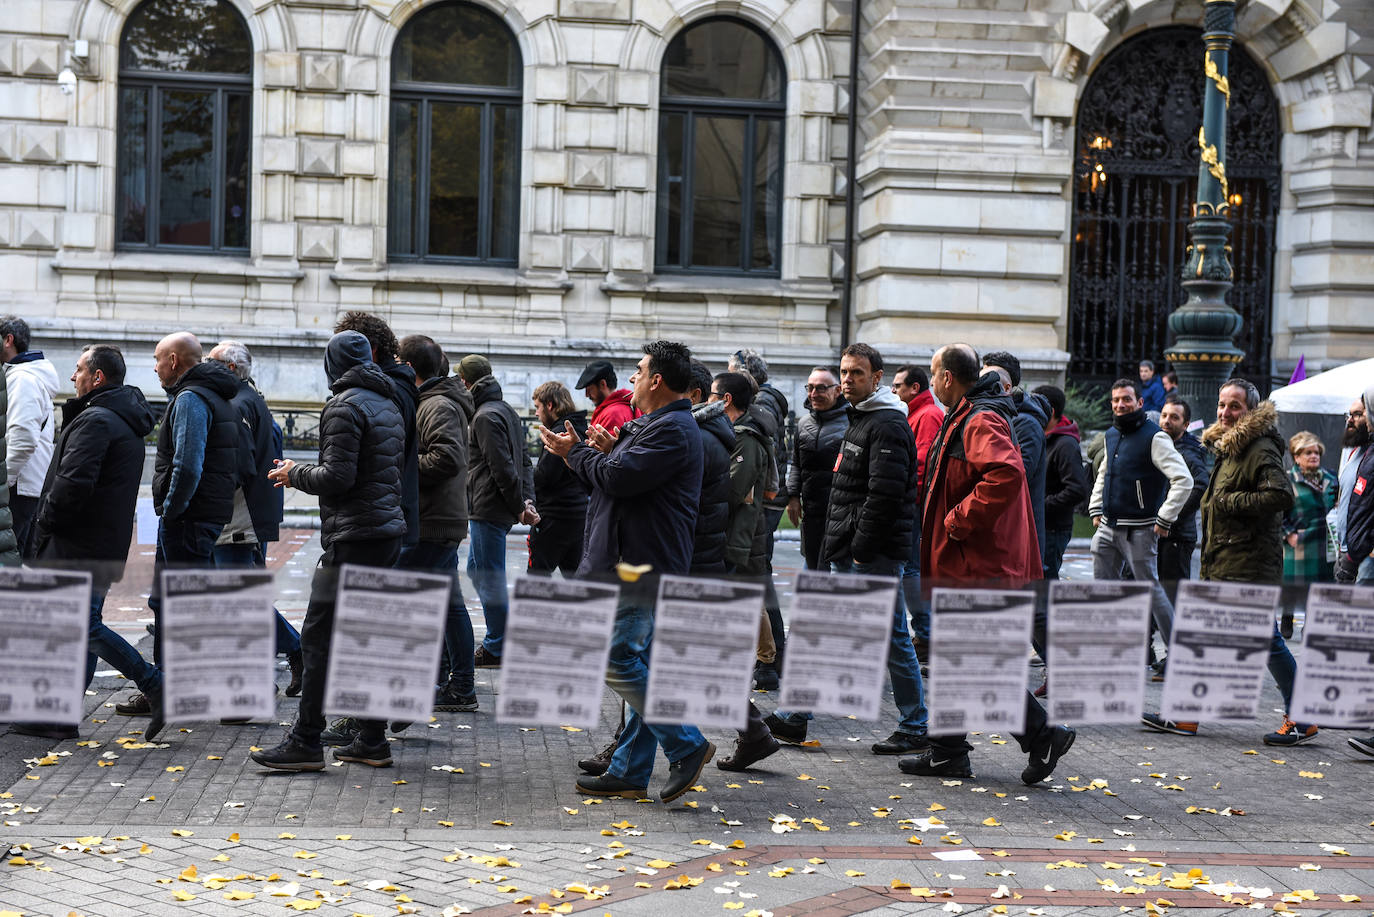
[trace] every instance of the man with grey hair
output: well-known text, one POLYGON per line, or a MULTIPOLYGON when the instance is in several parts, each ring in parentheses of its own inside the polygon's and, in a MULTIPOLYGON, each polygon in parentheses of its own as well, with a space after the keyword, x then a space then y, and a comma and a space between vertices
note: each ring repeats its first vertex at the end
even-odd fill
POLYGON ((0 316, 0 357, 3 361, 8 393, 8 405, 6 413, 7 443, 7 482, 14 529, 21 555, 31 557, 30 531, 54 449, 56 425, 53 408, 53 399, 59 388, 58 375, 52 363, 38 350, 30 350, 31 337, 29 325, 17 315, 0 316))
POLYGON ((1327 516, 1327 522, 1334 535, 1337 551, 1334 574, 1336 581, 1341 583, 1374 582, 1374 557, 1352 558, 1348 552, 1348 535, 1349 507, 1363 460, 1373 452, 1370 448, 1372 438, 1369 424, 1370 406, 1374 404, 1374 386, 1370 386, 1360 398, 1356 398, 1345 415, 1345 428, 1342 440, 1343 448, 1339 468, 1339 498, 1336 505, 1327 516))
MULTIPOLYGON (((282 434, 253 379, 253 359, 248 347, 238 340, 223 340, 210 352, 209 359, 227 367, 238 380, 238 390, 229 400, 244 425, 245 472, 234 495, 233 515, 216 542, 213 555, 217 567, 266 567, 266 545, 279 539, 284 507, 284 490, 273 487, 267 475, 283 456, 282 434)), ((291 677, 285 693, 290 697, 299 696, 303 669, 299 633, 278 611, 276 617, 276 652, 287 656, 291 677)))

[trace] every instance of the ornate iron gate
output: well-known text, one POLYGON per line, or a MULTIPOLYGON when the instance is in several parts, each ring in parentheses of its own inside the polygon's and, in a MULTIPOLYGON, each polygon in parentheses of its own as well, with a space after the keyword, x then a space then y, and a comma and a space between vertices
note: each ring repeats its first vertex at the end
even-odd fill
MULTIPOLYGON (((1070 379, 1078 383, 1107 383, 1122 375, 1134 376, 1139 359, 1161 360, 1168 341, 1167 316, 1186 299, 1179 277, 1187 243, 1186 226, 1195 192, 1204 77, 1201 30, 1184 27, 1154 29, 1126 42, 1103 61, 1089 81, 1078 110, 1068 342, 1070 379)), ((1227 174, 1230 180, 1234 285, 1227 299, 1245 320, 1237 343, 1247 354, 1238 371, 1268 391, 1270 370, 1272 273, 1280 186, 1278 109, 1265 74, 1238 45, 1231 57, 1227 174)))

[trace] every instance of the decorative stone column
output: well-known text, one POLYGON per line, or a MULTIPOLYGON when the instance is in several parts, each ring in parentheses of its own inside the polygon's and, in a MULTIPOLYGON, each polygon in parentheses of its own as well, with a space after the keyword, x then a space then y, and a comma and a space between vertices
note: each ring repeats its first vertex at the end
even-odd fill
POLYGON ((1168 319, 1177 343, 1164 355, 1178 374, 1180 389, 1196 417, 1208 418, 1219 388, 1245 356, 1233 341, 1242 324, 1241 316, 1224 301, 1232 285, 1233 271, 1230 259, 1229 188, 1225 169, 1227 110, 1229 106, 1228 58, 1235 31, 1235 0, 1207 0, 1204 11, 1205 79, 1203 122, 1198 137, 1200 156, 1197 197, 1188 229, 1190 240, 1182 281, 1189 298, 1168 319))

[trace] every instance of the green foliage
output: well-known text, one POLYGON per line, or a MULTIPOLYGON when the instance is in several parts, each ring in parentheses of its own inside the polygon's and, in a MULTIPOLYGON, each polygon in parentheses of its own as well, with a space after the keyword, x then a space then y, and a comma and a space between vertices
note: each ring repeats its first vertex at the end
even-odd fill
POLYGON ((1105 385, 1081 385, 1071 382, 1065 385, 1066 402, 1065 415, 1078 423, 1080 430, 1086 432, 1104 429, 1111 425, 1110 393, 1105 385))

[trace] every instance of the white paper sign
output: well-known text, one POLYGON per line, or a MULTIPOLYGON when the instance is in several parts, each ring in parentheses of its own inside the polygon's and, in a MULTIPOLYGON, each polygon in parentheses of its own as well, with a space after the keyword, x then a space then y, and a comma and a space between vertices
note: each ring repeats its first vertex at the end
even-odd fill
POLYGON ((155 511, 152 497, 138 497, 136 504, 136 543, 140 545, 156 545, 159 528, 159 518, 155 511))
POLYGON ((163 704, 166 722, 228 718, 269 718, 275 714, 274 679, 275 649, 274 576, 265 570, 162 570, 163 704))
POLYGON ((1272 638, 1279 587, 1238 583, 1188 581, 1179 583, 1166 677, 1161 702, 1162 717, 1182 721, 1249 719, 1255 718, 1272 638))
POLYGON ((1034 594, 1020 591, 933 589, 928 681, 926 685, 930 735, 945 735, 984 730, 1018 734, 1024 726, 1034 594))
POLYGON ((778 708, 846 716, 872 721, 879 718, 891 640, 898 579, 887 577, 802 571, 797 574, 778 708))
POLYGON ((597 725, 619 594, 618 586, 548 577, 523 576, 516 579, 506 625, 496 711, 497 721, 547 725, 572 725, 590 729, 597 725))
POLYGON ((1147 642, 1149 635, 1151 591, 1149 583, 1089 581, 1079 582, 1054 581, 1050 584, 1048 622, 1048 719, 1054 722, 1095 723, 1138 722, 1143 710, 1147 642))
POLYGON ((1374 722, 1374 588, 1352 585, 1312 584, 1308 596, 1302 646, 1289 716, 1298 722, 1337 727, 1367 726, 1374 722))
POLYGON ((36 569, 0 568, 0 721, 78 724, 83 718, 87 642, 90 622, 91 575, 87 572, 36 569))
POLYGON ((400 719, 410 721, 425 719, 432 713, 436 677, 451 588, 451 577, 396 569, 345 565, 339 567, 337 602, 327 676, 324 707, 325 713, 371 719, 400 719))
POLYGON ((700 726, 741 729, 747 724, 749 699, 764 593, 763 584, 664 575, 660 581, 655 616, 653 646, 644 714, 647 723, 688 723, 700 726))

